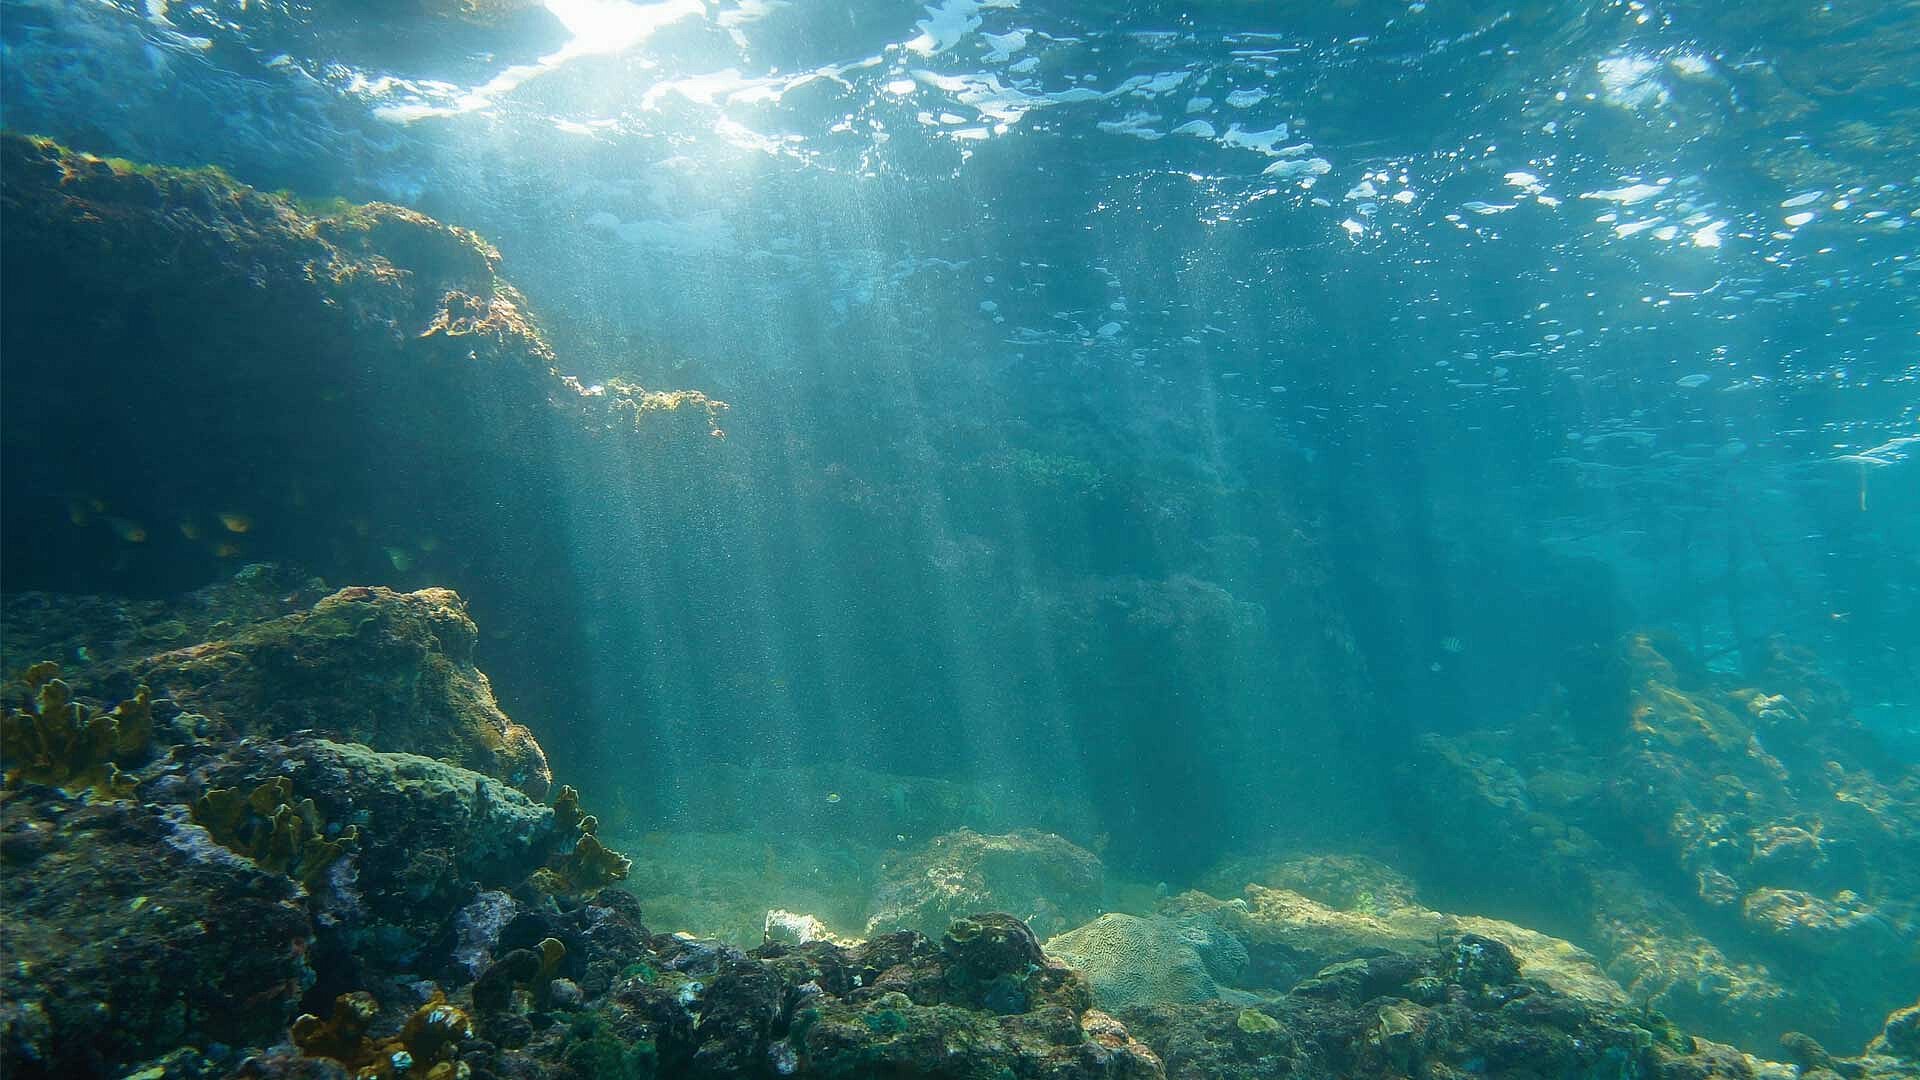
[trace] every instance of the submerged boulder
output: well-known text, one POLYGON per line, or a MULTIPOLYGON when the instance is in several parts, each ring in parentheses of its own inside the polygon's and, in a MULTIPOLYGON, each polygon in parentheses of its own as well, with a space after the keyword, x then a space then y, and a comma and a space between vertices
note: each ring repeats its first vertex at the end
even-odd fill
POLYGON ((1300 987, 1326 971, 1386 955, 1420 952, 1439 939, 1468 937, 1491 942, 1516 965, 1508 981, 1522 979, 1595 1006, 1619 1007, 1628 997, 1589 954, 1570 943, 1502 920, 1440 913, 1413 905, 1348 911, 1325 905, 1293 891, 1249 884, 1243 898, 1226 902, 1198 891, 1169 898, 1149 917, 1112 913, 1046 941, 1047 952, 1086 973, 1101 1008, 1116 1009, 1138 1005, 1250 1000, 1250 992, 1284 992, 1300 987))
POLYGON ((1023 829, 1000 835, 983 834, 964 828, 934 838, 925 847, 888 864, 870 902, 866 930, 868 934, 908 928, 930 934, 942 932, 954 919, 982 910, 1011 911, 1048 935, 1078 924, 1099 912, 1105 873, 1098 857, 1055 834, 1023 829))
POLYGON ((552 777, 544 753, 530 731, 510 719, 497 705, 488 678, 473 665, 473 652, 478 632, 460 597, 448 589, 426 589, 410 593, 364 587, 341 590, 319 600, 310 610, 239 627, 231 636, 130 661, 126 670, 185 708, 223 720, 237 732, 280 735, 303 729, 382 750, 443 758, 505 782, 537 799, 546 796, 552 777))
POLYGON ((1518 963, 1517 975, 1573 998, 1604 1006, 1623 1006, 1628 997, 1587 952, 1563 940, 1503 920, 1449 914, 1409 905, 1386 910, 1342 911, 1288 890, 1248 885, 1242 902, 1223 904, 1203 894, 1183 894, 1166 905, 1172 910, 1208 914, 1244 940, 1250 957, 1249 978, 1264 987, 1285 988, 1335 963, 1392 952, 1414 952, 1443 937, 1469 935, 1498 942, 1518 963))

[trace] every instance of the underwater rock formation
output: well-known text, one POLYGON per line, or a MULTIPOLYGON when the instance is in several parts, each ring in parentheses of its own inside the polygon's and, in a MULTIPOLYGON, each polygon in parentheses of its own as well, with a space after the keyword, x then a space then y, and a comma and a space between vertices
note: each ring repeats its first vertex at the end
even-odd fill
POLYGON ((161 599, 139 599, 110 595, 87 595, 36 591, 8 592, 0 609, 0 647, 9 658, 57 658, 69 682, 90 686, 105 682, 118 663, 232 635, 238 628, 305 610, 333 591, 323 581, 274 564, 252 562, 190 593, 161 599))
MULTIPOLYGON (((1433 913, 1414 904, 1411 884, 1380 862, 1344 856, 1299 856, 1253 867, 1254 876, 1318 893, 1254 883, 1232 902, 1193 892, 1166 899, 1150 917, 1109 914, 1042 944, 1026 920, 987 906, 1017 905, 1055 923, 1098 911, 1104 877, 1099 859, 1053 834, 952 832, 887 865, 871 913, 910 924, 945 919, 937 934, 880 929, 862 943, 806 931, 743 948, 645 927, 636 897, 616 886, 630 864, 599 840, 599 821, 568 786, 546 806, 512 785, 475 731, 507 730, 469 656, 474 627, 454 593, 344 589, 290 614, 298 589, 266 602, 256 587, 278 579, 261 569, 233 586, 229 619, 193 614, 157 654, 141 654, 161 613, 40 598, 31 609, 56 616, 49 642, 90 621, 123 628, 111 657, 83 662, 72 688, 15 720, 93 706, 87 692, 149 678, 154 689, 111 728, 153 736, 129 752, 110 792, 22 772, 0 794, 0 961, 12 975, 0 1015, 0 1068, 8 1076, 537 1078, 625 1077, 1210 1078, 1596 1074, 1681 1078, 1786 1076, 1785 1069, 1691 1037, 1634 1006, 1580 949, 1506 922, 1433 913), (449 760, 381 748, 353 738, 445 750, 449 760), (215 640, 180 646, 179 634, 206 630, 215 640)), ((1794 1033, 1782 1047, 1806 1072, 1874 1080, 1912 1074, 1917 1009, 1892 1016, 1866 1056, 1835 1058, 1812 1033, 1794 1033)), ((1751 910, 1808 922, 1802 898, 1785 883, 1759 895, 1751 910)))
POLYGON ((42 139, 0 134, 0 300, 9 316, 0 328, 1 448, 10 497, 0 507, 0 547, 11 589, 159 594, 193 588, 240 560, 276 560, 340 580, 407 585, 454 584, 486 609, 513 609, 523 647, 503 659, 528 670, 521 684, 550 698, 545 716, 569 717, 574 688, 552 674, 581 647, 564 530, 576 468, 612 449, 696 455, 715 442, 722 405, 694 392, 656 393, 618 382, 589 386, 565 374, 520 296, 498 273, 500 254, 477 235, 396 206, 374 204, 321 213, 239 184, 219 171, 152 167, 76 153, 42 139))
POLYGON ((1439 913, 1408 902, 1391 908, 1371 902, 1356 910, 1340 910, 1289 890, 1248 884, 1242 898, 1224 901, 1197 890, 1166 899, 1146 918, 1114 913, 1046 941, 1046 951, 1087 974, 1099 1006, 1113 1011, 1135 1005, 1251 1000, 1251 992, 1290 991, 1325 971, 1387 953, 1418 953, 1440 937, 1470 935, 1498 942, 1529 981, 1599 1007, 1625 1005, 1627 996, 1586 952, 1562 940, 1500 920, 1439 913))
POLYGON ((386 750, 443 758, 504 781, 536 798, 545 797, 552 779, 544 752, 530 732, 500 709, 487 676, 473 664, 478 632, 461 597, 446 588, 400 593, 381 587, 344 589, 327 594, 323 584, 256 563, 221 583, 170 603, 40 593, 8 598, 5 643, 9 655, 80 654, 71 682, 130 693, 135 704, 139 686, 155 686, 172 713, 191 712, 200 727, 232 734, 283 735, 302 730, 386 750))
MULTIPOLYGON (((83 665, 76 691, 47 663, 33 665, 6 722, 9 781, 0 795, 0 957, 11 974, 0 1018, 0 1070, 11 1076, 101 1075, 188 1041, 268 1046, 298 1013, 350 992, 371 991, 399 1004, 421 976, 472 979, 527 916, 621 877, 627 861, 595 838, 596 821, 570 787, 549 807, 489 772, 519 778, 522 788, 544 791, 548 776, 537 743, 500 711, 469 656, 476 633, 458 596, 446 590, 347 589, 326 597, 309 612, 247 620, 261 606, 244 601, 196 624, 229 636, 149 656, 124 655, 83 665), (154 678, 115 710, 94 707, 79 691, 154 678), (377 748, 368 742, 436 750, 481 766, 377 748)), ((41 598, 30 610, 97 617, 116 606, 41 598)), ((256 584, 275 575, 264 569, 243 576, 256 584)))
POLYGON ((1686 1026, 1752 1048, 1768 1047, 1789 1028, 1840 1045, 1864 1040, 1866 1018, 1883 1013, 1920 983, 1916 898, 1920 893, 1920 769, 1887 758, 1849 717, 1844 696, 1796 651, 1777 645, 1750 679, 1710 673, 1676 644, 1641 635, 1622 641, 1615 663, 1623 695, 1618 701, 1557 700, 1522 738, 1505 732, 1427 738, 1401 789, 1434 878, 1459 888, 1460 867, 1472 866, 1480 894, 1555 895, 1563 907, 1538 913, 1541 924, 1594 944, 1609 971, 1638 1000, 1646 1000, 1686 1026), (1838 954, 1876 957, 1869 965, 1821 966, 1808 960, 1838 954), (1524 882, 1501 876, 1524 870, 1524 882))
POLYGON ((1078 924, 1098 912, 1105 874, 1098 857, 1055 834, 1026 830, 991 836, 963 828, 934 838, 921 849, 889 863, 870 902, 866 933, 912 928, 927 934, 972 911, 1010 909, 1044 933, 1053 933, 1078 924))
POLYGON ((0 1071, 13 1078, 119 1075, 118 1067, 190 1042, 264 1043, 276 1040, 314 975, 309 958, 316 928, 298 882, 218 846, 179 804, 84 800, 45 786, 10 791, 0 802, 0 904, 5 921, 0 938, 0 960, 8 974, 0 1011, 0 1071))
POLYGON ((82 803, 52 788, 25 785, 7 795, 0 845, 6 871, 6 962, 34 976, 7 1005, 6 1069, 94 1072, 205 1034, 227 1042, 269 1043, 314 995, 378 986, 385 994, 424 975, 472 976, 446 945, 459 940, 489 950, 525 915, 558 902, 529 880, 567 861, 590 834, 496 780, 434 759, 305 736, 276 740, 253 736, 231 742, 187 744, 138 774, 140 801, 82 803), (469 914, 487 896, 499 896, 504 911, 475 936, 469 914), (75 996, 76 1003, 41 999, 51 988, 75 996))
POLYGON ((232 636, 130 661, 126 668, 185 708, 225 721, 235 732, 279 735, 303 729, 378 749, 440 757, 504 781, 538 799, 545 796, 552 777, 544 754, 529 730, 508 718, 495 701, 488 678, 472 664, 478 632, 460 597, 446 588, 404 593, 377 587, 343 589, 318 601, 311 610, 237 628, 232 636))

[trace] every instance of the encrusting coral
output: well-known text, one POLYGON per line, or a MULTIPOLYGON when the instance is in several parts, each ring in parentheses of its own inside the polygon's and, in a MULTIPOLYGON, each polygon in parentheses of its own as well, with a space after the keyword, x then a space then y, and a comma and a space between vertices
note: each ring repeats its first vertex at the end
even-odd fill
POLYGON ((22 708, 8 708, 0 725, 0 756, 7 760, 7 783, 39 783, 75 790, 90 789, 113 798, 131 794, 131 783, 122 778, 119 766, 147 755, 151 745, 153 729, 150 688, 141 684, 133 697, 101 712, 76 700, 70 686, 59 677, 59 664, 44 660, 29 667, 23 678, 29 699, 22 708))
POLYGON ((206 828, 220 844, 249 857, 265 869, 286 874, 311 886, 358 838, 358 827, 350 824, 329 839, 314 801, 310 797, 294 803, 291 779, 276 776, 246 793, 239 788, 211 789, 192 804, 193 819, 206 828))

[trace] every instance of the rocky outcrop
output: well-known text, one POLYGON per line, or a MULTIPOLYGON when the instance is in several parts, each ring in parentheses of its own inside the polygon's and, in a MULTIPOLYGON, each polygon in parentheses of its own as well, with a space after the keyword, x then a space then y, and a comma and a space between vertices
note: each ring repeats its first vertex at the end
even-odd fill
POLYGON ((1428 877, 1493 897, 1555 896, 1560 907, 1540 913, 1556 930, 1592 942, 1609 972, 1638 1000, 1648 1001, 1686 1026, 1753 1048, 1769 1047, 1789 1028, 1841 1045, 1865 1039, 1866 1018, 1884 1013, 1920 981, 1915 899, 1920 893, 1920 769, 1892 760, 1849 718, 1844 694, 1797 651, 1777 644, 1757 671, 1742 679, 1709 672, 1672 641, 1637 635, 1622 642, 1614 662, 1618 699, 1558 699, 1525 732, 1426 738, 1399 786, 1428 877), (1820 963, 1838 955, 1878 957, 1873 965, 1820 963))
POLYGON ((280 735, 304 729, 382 750, 442 758, 507 783, 537 799, 546 796, 552 777, 543 751, 528 729, 512 721, 497 705, 488 678, 473 665, 473 649, 479 633, 459 595, 442 588, 403 593, 378 587, 345 589, 320 599, 310 610, 241 627, 232 636, 129 661, 124 670, 185 709, 224 721, 236 733, 280 735))
POLYGON ((504 657, 552 718, 572 715, 575 687, 553 674, 582 649, 568 549, 569 495, 582 463, 674 447, 689 457, 716 443, 723 405, 695 392, 654 392, 614 380, 592 386, 566 374, 519 293, 499 274, 500 253, 475 234, 394 205, 310 207, 239 184, 218 170, 151 167, 73 152, 44 139, 0 135, 0 286, 8 316, 0 331, 0 424, 8 497, 0 508, 0 549, 11 589, 155 596, 190 589, 249 561, 275 561, 330 578, 400 587, 453 584, 487 610, 513 610, 522 647, 504 657))

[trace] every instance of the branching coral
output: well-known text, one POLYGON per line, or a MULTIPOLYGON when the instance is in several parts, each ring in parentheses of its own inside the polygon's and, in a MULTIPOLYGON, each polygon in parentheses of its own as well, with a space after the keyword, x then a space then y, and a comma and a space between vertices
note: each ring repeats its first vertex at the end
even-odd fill
POLYGON ((448 1004, 438 990, 412 1014, 399 1034, 379 1041, 365 1035, 379 1011, 377 1001, 363 990, 338 996, 331 1018, 324 1020, 313 1014, 303 1014, 293 1024, 290 1038, 305 1056, 331 1058, 352 1069, 356 1080, 386 1080, 401 1076, 419 1076, 431 1080, 454 1080, 471 1072, 456 1059, 460 1042, 473 1037, 472 1023, 461 1009, 448 1004))
POLYGON ((248 793, 235 788, 209 790, 191 806, 195 821, 208 829, 218 843, 249 857, 264 868, 291 876, 310 886, 358 839, 358 826, 348 825, 329 840, 314 801, 310 798, 294 803, 291 779, 277 776, 248 793))
POLYGON ((89 789, 118 799, 131 795, 132 783, 120 774, 119 764, 133 761, 149 752, 153 730, 149 687, 142 685, 131 698, 103 712, 76 701, 69 685, 58 677, 59 664, 44 660, 31 666, 23 677, 29 697, 24 708, 8 708, 0 725, 0 754, 8 763, 6 781, 47 784, 72 790, 89 789))

